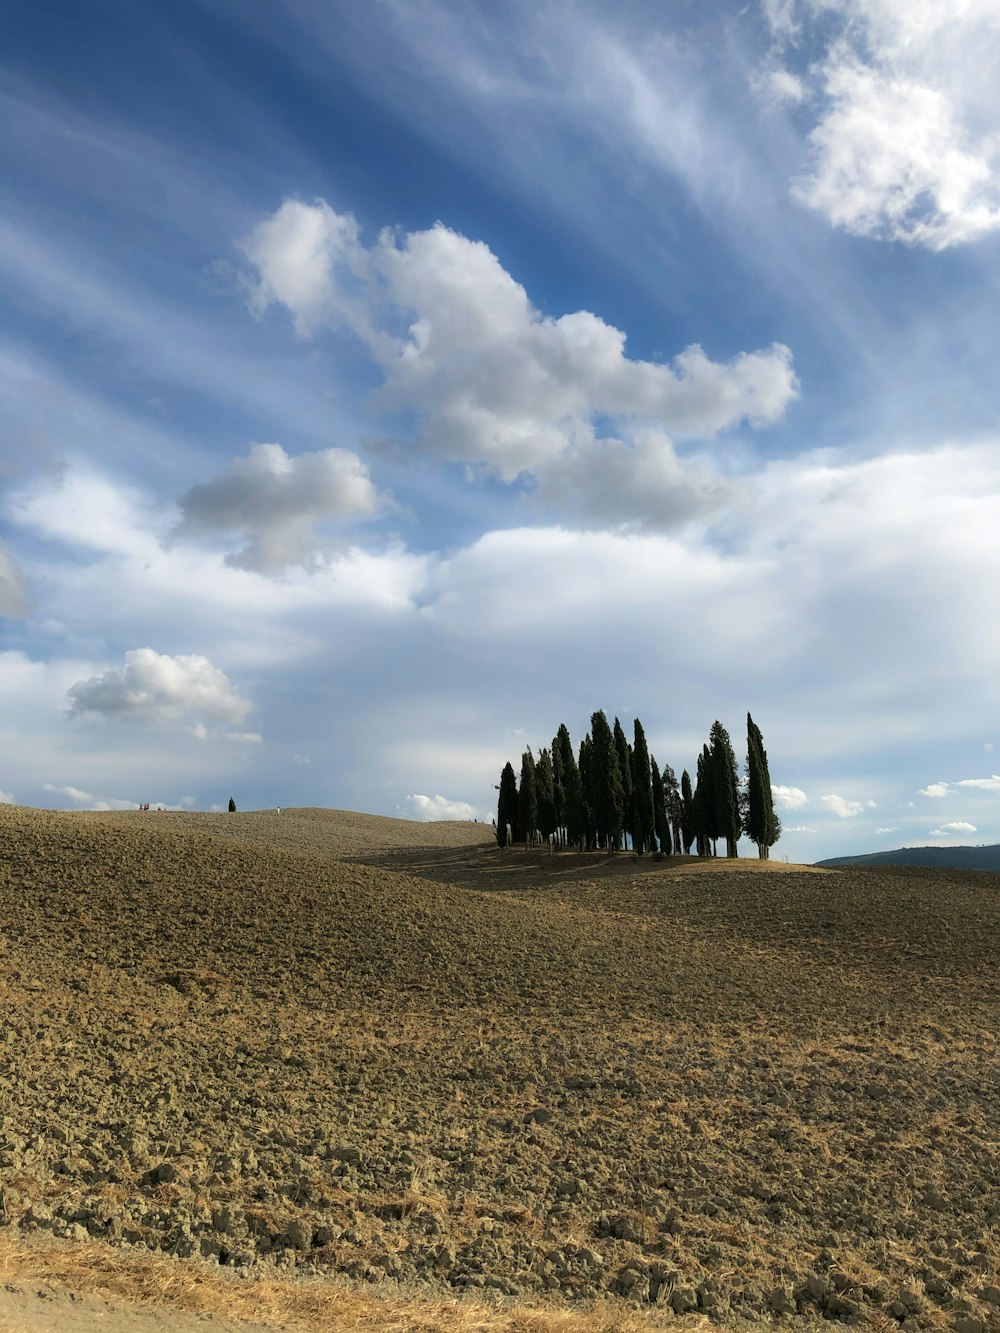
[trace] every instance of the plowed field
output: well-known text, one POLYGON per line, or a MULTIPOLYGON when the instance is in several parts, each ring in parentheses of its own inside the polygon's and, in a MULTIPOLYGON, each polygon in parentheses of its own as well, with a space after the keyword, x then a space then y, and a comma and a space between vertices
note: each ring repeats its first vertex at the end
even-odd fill
POLYGON ((147 1299, 162 1270, 164 1303, 316 1328, 637 1328, 676 1319, 733 1326, 775 1318, 802 1330, 828 1318, 875 1327, 982 1333, 1000 1320, 1000 876, 908 870, 820 872, 775 864, 544 855, 494 847, 488 825, 423 825, 322 810, 230 815, 57 814, 0 806, 0 1249, 11 1275, 48 1271, 85 1290, 90 1270, 131 1274, 147 1299))

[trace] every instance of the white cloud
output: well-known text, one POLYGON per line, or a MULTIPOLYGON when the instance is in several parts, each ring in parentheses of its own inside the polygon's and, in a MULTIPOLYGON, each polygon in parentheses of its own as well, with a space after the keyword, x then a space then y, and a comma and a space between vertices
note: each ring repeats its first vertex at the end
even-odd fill
POLYGON ((789 833, 801 833, 814 834, 818 831, 814 827, 801 825, 799 826, 787 826, 784 828, 784 832, 789 833))
POLYGON ((149 495, 78 466, 68 466, 57 478, 48 478, 12 498, 13 519, 47 540, 74 547, 74 560, 58 565, 58 581, 49 580, 50 615, 57 609, 66 623, 74 622, 77 605, 105 605, 104 626, 121 623, 120 637, 136 633, 135 625, 145 625, 149 638, 171 622, 186 639, 199 632, 213 639, 225 624, 247 656, 251 647, 257 660, 279 661, 302 646, 294 635, 247 635, 244 628, 250 619, 278 618, 311 608, 362 608, 394 615, 408 606, 425 581, 429 557, 408 552, 395 542, 379 552, 352 547, 332 558, 320 570, 290 569, 282 581, 266 580, 226 563, 220 554, 186 545, 164 547, 159 537, 168 535, 174 515, 167 507, 154 504, 149 495), (107 588, 115 588, 115 598, 107 599, 107 588))
POLYGON ((865 808, 863 802, 848 800, 838 794, 828 794, 820 797, 820 803, 839 817, 844 818, 852 817, 862 813, 865 808))
POLYGON ((670 365, 628 358, 624 333, 586 310, 553 317, 539 311, 489 248, 441 225, 400 236, 385 229, 371 248, 361 243, 356 223, 321 200, 313 204, 287 199, 275 214, 261 222, 241 247, 256 271, 250 302, 258 312, 273 303, 286 307, 303 337, 323 327, 347 327, 368 349, 384 376, 375 404, 390 411, 416 411, 426 446, 441 457, 483 467, 510 483, 526 471, 551 499, 568 474, 578 500, 596 495, 584 476, 589 465, 603 472, 615 492, 604 504, 634 520, 671 521, 680 507, 669 498, 678 485, 682 496, 705 491, 704 474, 688 477, 662 437, 705 439, 742 420, 759 425, 777 420, 798 390, 789 349, 778 344, 718 364, 696 345, 683 350, 670 365), (652 482, 651 492, 621 476, 635 467, 652 482), (600 441, 595 434, 597 422, 613 421, 617 434, 600 441), (659 439, 637 433, 645 426, 659 431, 659 439))
POLYGON ((810 40, 823 43, 823 55, 807 71, 819 83, 820 111, 808 138, 813 158, 812 174, 796 184, 795 193, 804 202, 849 232, 938 249, 973 240, 1000 227, 1000 104, 994 76, 1000 45, 1000 11, 994 0, 803 0, 783 7, 781 18, 771 21, 779 52, 794 48, 801 35, 796 26, 800 20, 810 40))
POLYGON ((931 798, 942 798, 947 796, 949 792, 949 784, 945 782, 937 782, 929 784, 926 788, 919 789, 917 794, 931 798))
POLYGON ((983 747, 984 752, 992 752, 995 748, 993 742, 984 742, 983 747))
POLYGON ((70 687, 71 714, 93 714, 143 723, 167 722, 196 712, 229 723, 241 723, 253 708, 253 704, 239 694, 223 672, 204 657, 197 655, 170 656, 146 647, 125 652, 125 666, 79 682, 70 687))
POLYGON ((974 833, 978 831, 975 825, 964 821, 954 821, 943 824, 939 827, 929 831, 931 836, 949 837, 958 834, 974 833))
POLYGON ((312 760, 309 755, 301 753, 297 753, 293 755, 293 763, 298 766, 312 766, 312 760))
POLYGON ((772 795, 775 805, 780 809, 790 810, 799 808, 808 803, 808 797, 802 789, 792 786, 787 786, 772 784, 772 795))
POLYGON ((15 797, 11 794, 0 790, 0 804, 15 804, 15 797))
POLYGON ((1000 776, 996 775, 986 778, 960 780, 955 785, 960 787, 986 790, 993 791, 1000 791, 1000 776))
POLYGON ((775 105, 800 103, 807 98, 808 92, 803 80, 783 65, 776 64, 769 67, 765 67, 753 81, 754 91, 763 102, 775 105))
POLYGON ((61 786, 49 783, 43 783, 43 790, 49 793, 66 797, 76 805, 97 811, 130 810, 137 810, 140 802, 119 798, 101 796, 70 785, 61 786))
POLYGON ((26 585, 23 575, 10 554, 5 544, 0 540, 0 615, 17 616, 23 612, 26 601, 26 585))
POLYGON ((245 544, 225 556, 227 565, 268 575, 278 574, 292 565, 313 566, 324 546, 318 530, 324 522, 371 516, 386 502, 378 494, 363 463, 355 453, 337 448, 290 457, 279 444, 256 444, 245 459, 233 459, 227 472, 208 482, 193 487, 180 497, 181 520, 170 535, 170 539, 242 535, 245 544))
POLYGON ((448 799, 440 795, 430 796, 415 794, 406 797, 409 806, 408 817, 424 822, 448 820, 471 820, 480 814, 475 807, 465 802, 448 799))
POLYGON ((876 834, 887 834, 900 831, 897 826, 886 826, 884 827, 880 827, 876 829, 876 834))

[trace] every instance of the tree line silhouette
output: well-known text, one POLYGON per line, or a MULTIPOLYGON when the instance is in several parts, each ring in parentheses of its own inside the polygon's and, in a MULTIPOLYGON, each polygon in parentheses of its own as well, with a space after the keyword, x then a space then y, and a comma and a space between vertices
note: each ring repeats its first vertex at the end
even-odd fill
POLYGON ((737 857, 737 843, 743 833, 757 846, 759 859, 768 859, 770 847, 780 838, 781 824, 774 808, 767 758, 760 730, 747 713, 747 769, 741 779, 729 734, 717 719, 697 761, 694 787, 687 769, 678 781, 669 763, 660 768, 649 752, 642 724, 636 717, 630 743, 617 717, 611 727, 603 710, 592 713, 591 728, 575 754, 567 726, 560 725, 550 747, 541 748, 536 759, 529 747, 522 756, 520 780, 509 761, 500 776, 496 832, 499 845, 549 843, 552 847, 613 852, 630 848, 636 853, 690 854, 693 847, 700 856, 718 856, 718 844, 724 841, 726 857, 737 857))

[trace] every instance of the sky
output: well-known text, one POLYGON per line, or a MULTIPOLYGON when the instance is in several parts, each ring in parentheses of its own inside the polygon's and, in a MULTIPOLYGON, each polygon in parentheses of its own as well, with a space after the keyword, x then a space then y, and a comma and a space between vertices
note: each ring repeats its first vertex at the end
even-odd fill
POLYGON ((416 818, 492 818, 500 768, 567 725, 577 745, 597 708, 630 727, 638 715, 658 763, 690 771, 716 717, 744 756, 748 710, 762 731, 785 833, 774 853, 798 862, 905 845, 1000 842, 1000 375, 997 371, 1000 268, 1000 0, 618 0, 367 0, 146 0, 7 0, 0 92, 0 284, 0 799, 49 808, 191 808, 325 806, 416 818))

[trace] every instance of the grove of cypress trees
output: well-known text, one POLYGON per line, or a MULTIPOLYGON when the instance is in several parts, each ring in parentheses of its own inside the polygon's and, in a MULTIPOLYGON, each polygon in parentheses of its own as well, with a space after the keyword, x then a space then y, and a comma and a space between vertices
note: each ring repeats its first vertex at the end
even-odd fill
POLYGON ((754 841, 761 859, 768 859, 769 849, 780 836, 781 822, 775 812, 767 760, 760 731, 747 713, 747 776, 741 781, 729 733, 717 719, 697 760, 695 784, 686 768, 679 783, 669 763, 660 768, 650 756, 642 722, 635 717, 631 744, 616 716, 612 727, 602 709, 591 714, 591 729, 583 738, 576 758, 567 727, 561 723, 551 745, 534 757, 530 747, 523 753, 519 783, 512 764, 505 765, 499 786, 497 839, 501 848, 512 841, 531 845, 540 832, 555 850, 570 845, 616 852, 631 839, 637 856, 657 845, 664 854, 689 854, 694 846, 700 856, 719 856, 718 840, 725 838, 727 857, 738 857, 738 840, 744 833, 754 841))
POLYGON ((747 742, 748 798, 745 825, 745 833, 757 846, 759 859, 769 859, 769 849, 780 838, 781 828, 780 819, 775 813, 766 752, 764 748, 761 734, 748 711, 747 718, 748 737, 747 742))
POLYGON ((537 825, 537 797, 534 760, 529 747, 523 754, 517 805, 517 820, 515 834, 515 842, 524 842, 526 846, 532 841, 537 825))
POLYGON ((654 833, 654 809, 650 759, 643 727, 639 719, 634 718, 634 741, 632 749, 631 797, 633 850, 641 856, 650 844, 654 833))
POLYGON ((512 765, 508 761, 502 771, 499 789, 497 821, 497 840, 500 847, 506 847, 513 827, 516 826, 518 797, 516 777, 512 765))

